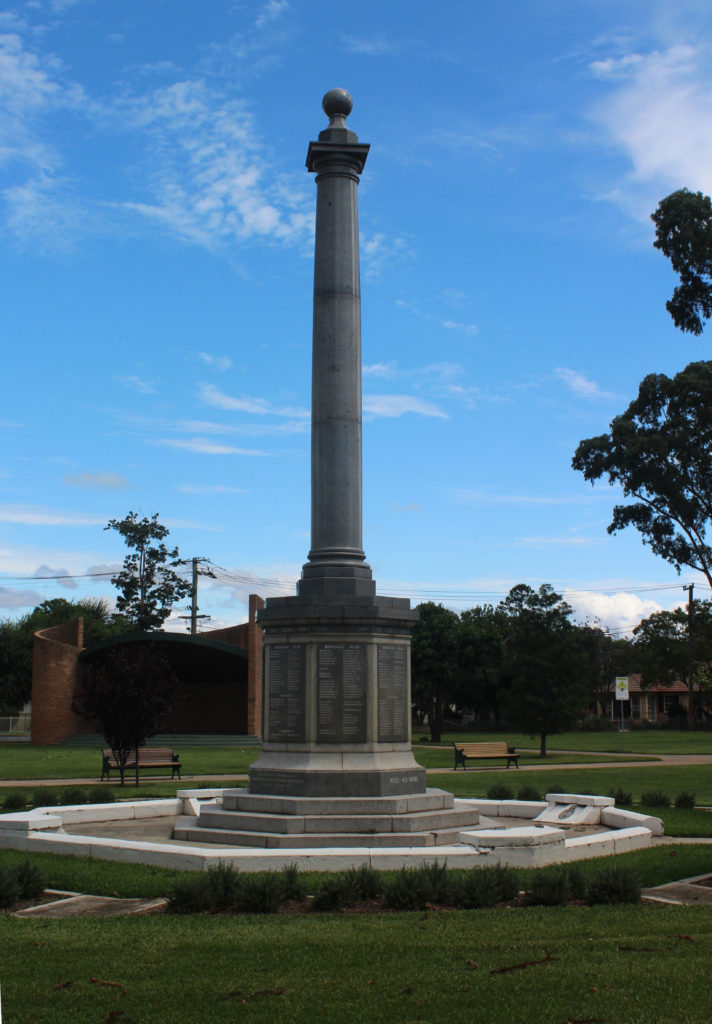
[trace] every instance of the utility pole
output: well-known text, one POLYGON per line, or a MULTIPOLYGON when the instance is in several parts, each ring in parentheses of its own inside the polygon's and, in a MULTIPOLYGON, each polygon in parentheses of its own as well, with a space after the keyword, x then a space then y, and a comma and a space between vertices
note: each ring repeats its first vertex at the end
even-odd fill
POLYGON ((694 704, 693 700, 694 692, 692 673, 693 616, 694 614, 693 605, 694 582, 688 585, 682 587, 688 594, 688 625, 687 648, 687 672, 688 694, 689 707, 688 708, 688 725, 691 726, 694 718, 694 704))
POLYGON ((190 624, 189 631, 192 636, 197 635, 197 619, 203 619, 210 618, 210 615, 198 615, 198 576, 205 576, 215 578, 214 573, 208 568, 200 568, 201 564, 208 560, 197 556, 192 558, 192 576, 191 597, 190 616, 178 616, 182 619, 190 619, 190 624))

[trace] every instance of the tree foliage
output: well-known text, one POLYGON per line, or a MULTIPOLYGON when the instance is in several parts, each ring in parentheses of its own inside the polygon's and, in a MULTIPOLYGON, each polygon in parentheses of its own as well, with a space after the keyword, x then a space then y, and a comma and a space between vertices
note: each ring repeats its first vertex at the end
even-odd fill
POLYGON ((191 592, 191 584, 174 570, 186 563, 180 558, 177 547, 169 550, 163 542, 170 532, 158 520, 158 514, 140 519, 136 512, 130 512, 123 520, 111 519, 105 529, 119 532, 130 551, 124 559, 122 571, 112 578, 112 582, 118 589, 117 608, 129 618, 137 630, 145 631, 158 630, 170 614, 173 604, 191 592))
POLYGON ((415 704, 422 714, 427 716, 433 742, 439 742, 442 734, 445 706, 453 700, 457 686, 459 671, 458 646, 459 616, 454 612, 432 601, 417 605, 420 616, 413 630, 411 651, 412 695, 415 704))
POLYGON ((704 323, 712 314, 712 203, 709 197, 700 192, 693 193, 686 189, 681 189, 662 199, 652 217, 656 230, 654 246, 670 259, 673 269, 681 279, 666 307, 676 326, 683 331, 698 335, 702 333, 704 323))
POLYGON ((695 716, 699 712, 709 715, 710 692, 712 680, 712 600, 694 600, 692 608, 692 621, 687 607, 660 611, 643 620, 633 631, 637 670, 641 672, 644 685, 669 684, 677 679, 686 680, 691 687, 691 715, 695 716))
POLYGON ((115 644, 104 651, 101 658, 90 666, 72 704, 72 709, 85 719, 97 723, 119 766, 122 785, 127 760, 133 752, 160 729, 172 707, 179 692, 179 681, 163 648, 157 643, 115 644))
POLYGON ((0 621, 0 713, 16 713, 30 699, 32 684, 33 637, 36 631, 63 624, 79 617, 83 619, 85 647, 125 631, 130 623, 122 617, 112 614, 107 603, 101 599, 85 598, 75 602, 60 597, 40 603, 32 612, 17 619, 0 621))
POLYGON ((620 484, 625 497, 634 499, 633 503, 615 506, 608 532, 612 534, 633 525, 654 552, 668 561, 680 572, 682 565, 703 572, 712 587, 712 550, 707 541, 707 532, 712 516, 712 361, 692 362, 673 378, 660 374, 647 375, 640 385, 638 396, 623 414, 614 418, 610 425, 610 432, 580 442, 571 464, 592 483, 606 476, 611 485, 620 484))
POLYGON ((529 735, 539 735, 541 757, 546 756, 546 740, 548 735, 565 730, 581 717, 590 701, 590 683, 587 671, 589 665, 581 635, 570 619, 572 608, 546 583, 536 591, 522 583, 512 589, 500 606, 508 618, 505 667, 511 681, 505 697, 505 714, 510 723, 529 735))

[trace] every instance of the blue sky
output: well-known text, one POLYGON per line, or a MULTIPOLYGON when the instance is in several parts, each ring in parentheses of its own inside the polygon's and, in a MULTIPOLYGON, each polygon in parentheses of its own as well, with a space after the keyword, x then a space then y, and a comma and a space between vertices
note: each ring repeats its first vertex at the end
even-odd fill
POLYGON ((438 600, 455 608, 497 602, 517 583, 550 583, 566 595, 580 620, 595 617, 612 630, 627 630, 652 611, 684 601, 683 582, 703 582, 651 555, 634 532, 606 536, 615 490, 588 485, 569 465, 579 440, 605 431, 648 372, 676 373, 692 360, 709 358, 708 341, 676 332, 664 307, 676 279, 654 246, 650 214, 662 197, 679 187, 712 192, 712 5, 702 0, 522 0, 428 4, 367 0, 341 8, 319 0, 31 0, 0 5, 0 204, 3 364, 0 416, 0 618, 23 614, 44 598, 114 595, 103 573, 118 567, 125 552, 120 537, 102 527, 131 510, 160 516, 184 557, 203 556, 219 567, 199 592, 205 630, 245 619, 247 593, 290 594, 309 548, 309 412, 314 184, 304 165, 307 145, 326 124, 320 98, 333 86, 348 88, 355 103, 348 125, 372 147, 359 190, 362 257, 364 397, 364 546, 382 592, 438 600))

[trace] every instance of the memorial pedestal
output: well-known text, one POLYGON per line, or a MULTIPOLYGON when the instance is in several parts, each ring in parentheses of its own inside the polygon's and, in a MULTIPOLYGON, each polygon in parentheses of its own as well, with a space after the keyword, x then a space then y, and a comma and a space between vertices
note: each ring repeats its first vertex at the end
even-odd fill
POLYGON ((407 600, 357 595, 337 601, 323 594, 269 599, 259 618, 264 631, 264 722, 262 754, 249 771, 250 793, 313 797, 376 797, 425 793, 425 770, 412 758, 410 724, 410 631, 418 616, 407 600))

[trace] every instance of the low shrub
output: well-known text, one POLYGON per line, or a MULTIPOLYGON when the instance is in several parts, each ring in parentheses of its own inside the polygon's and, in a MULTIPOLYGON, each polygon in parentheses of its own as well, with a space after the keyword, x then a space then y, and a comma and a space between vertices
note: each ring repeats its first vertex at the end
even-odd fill
POLYGON ((654 790, 641 793, 640 805, 646 807, 664 808, 670 806, 670 800, 668 796, 661 791, 654 790))
POLYGON ((313 899, 313 909, 318 912, 324 912, 337 910, 343 907, 353 906, 360 899, 354 879, 345 872, 340 872, 325 879, 318 888, 313 899))
POLYGON ((230 908, 236 906, 239 902, 242 890, 242 884, 244 877, 233 865, 224 863, 209 866, 205 876, 205 883, 206 895, 211 909, 220 908, 230 908))
POLYGON ((262 874, 242 875, 236 902, 235 909, 245 913, 259 913, 268 914, 277 912, 284 900, 284 892, 282 879, 279 873, 266 873, 262 874))
POLYGON ((540 791, 535 787, 531 785, 525 785, 519 788, 517 795, 517 799, 524 801, 541 801, 542 797, 540 791))
POLYGON ((17 811, 24 810, 27 805, 27 797, 22 793, 16 791, 12 791, 6 795, 2 805, 4 810, 9 811, 17 811))
POLYGON ((16 871, 0 865, 0 908, 5 909, 11 907, 21 898, 21 890, 16 871))
POLYGON ((87 802, 91 804, 106 803, 110 803, 115 801, 114 791, 97 786, 89 790, 86 797, 87 802))
POLYGON ((33 899, 41 894, 45 888, 45 880, 38 868, 27 859, 15 868, 15 875, 20 894, 20 898, 25 899, 33 899))
POLYGON ((378 872, 371 865, 364 864, 357 868, 350 868, 347 872, 350 882, 358 894, 358 899, 363 900, 371 900, 375 899, 380 895, 382 887, 382 879, 378 872))
POLYGON ((452 880, 446 865, 436 862, 416 868, 403 868, 383 886, 383 896, 388 906, 394 909, 406 910, 423 908, 428 905, 448 903, 452 895, 452 880))
POLYGON ((283 868, 281 874, 284 899, 294 900, 303 901, 306 891, 306 886, 303 877, 296 864, 292 863, 283 868))
POLYGON ((537 871, 534 875, 527 896, 527 903, 534 905, 555 906, 564 905, 570 901, 570 891, 567 871, 565 867, 560 865, 537 871))
POLYGON ((627 805, 629 806, 633 804, 633 797, 631 793, 625 791, 619 787, 615 790, 610 790, 608 796, 612 797, 615 801, 616 806, 627 805))
POLYGON ((687 792, 682 792, 675 798, 674 807, 680 809, 695 809, 695 794, 687 792))
POLYGON ((49 787, 40 787, 33 792, 32 803, 32 807, 52 807, 57 805, 59 801, 57 789, 49 787))
POLYGON ((487 789, 487 799, 494 800, 509 800, 513 799, 513 792, 511 788, 505 784, 497 783, 487 789))
POLYGON ((84 790, 78 787, 69 787, 62 792, 62 805, 71 805, 84 804, 88 801, 84 790))
POLYGON ((193 877, 177 880, 168 896, 167 911, 171 913, 193 913, 205 911, 211 908, 210 897, 206 875, 199 874, 193 877))
POLYGON ((586 886, 585 901, 589 904, 636 904, 640 902, 641 894, 641 888, 635 873, 629 868, 618 866, 607 866, 590 878, 586 886))
POLYGON ((456 874, 452 888, 452 895, 457 905, 467 909, 476 909, 494 906, 498 903, 515 898, 519 890, 518 874, 514 869, 500 865, 494 865, 482 868, 475 868, 456 874))

